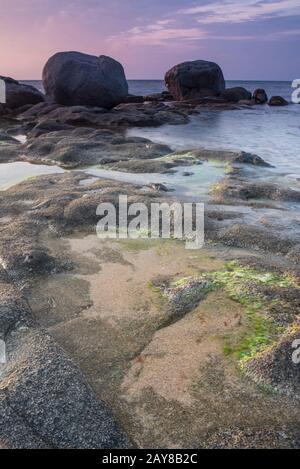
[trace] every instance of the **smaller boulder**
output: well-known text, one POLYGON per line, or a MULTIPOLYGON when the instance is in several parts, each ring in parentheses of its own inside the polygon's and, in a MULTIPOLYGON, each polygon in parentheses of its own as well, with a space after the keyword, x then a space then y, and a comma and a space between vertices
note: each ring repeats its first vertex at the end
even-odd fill
POLYGON ((7 77, 0 76, 0 79, 4 81, 6 86, 6 102, 5 104, 7 108, 12 109, 20 108, 20 107, 28 105, 34 105, 44 101, 44 95, 34 87, 30 85, 23 84, 11 78, 7 77))
POLYGON ((251 93, 244 88, 242 87, 232 87, 234 88, 229 88, 223 91, 220 95, 221 98, 229 102, 238 102, 242 100, 251 100, 252 96, 251 93))
POLYGON ((216 63, 210 62, 203 60, 195 60, 197 61, 185 62, 177 65, 168 71, 165 76, 165 83, 168 90, 174 98, 176 100, 196 100, 208 96, 216 96, 225 89, 225 82, 222 70, 216 63))
POLYGON ((279 96, 272 96, 268 103, 269 106, 287 106, 289 104, 283 97, 279 96))
POLYGON ((268 97, 266 91, 263 89, 256 89, 254 92, 252 97, 256 104, 264 104, 268 102, 268 97))

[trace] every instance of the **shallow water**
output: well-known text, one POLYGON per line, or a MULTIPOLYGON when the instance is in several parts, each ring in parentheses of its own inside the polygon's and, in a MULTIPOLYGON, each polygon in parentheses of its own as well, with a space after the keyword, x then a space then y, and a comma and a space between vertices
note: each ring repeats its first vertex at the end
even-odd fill
MULTIPOLYGON (((131 129, 128 135, 144 136, 156 142, 169 144, 174 150, 180 150, 203 147, 207 149, 240 151, 241 150, 257 154, 277 167, 280 172, 285 171, 296 177, 300 175, 300 105, 290 104, 289 106, 276 108, 267 106, 257 106, 234 111, 203 111, 201 115, 192 117, 190 123, 185 126, 164 126, 159 128, 143 129, 131 129)), ((291 102, 293 89, 290 82, 275 81, 271 82, 259 81, 227 81, 226 87, 242 86, 252 92, 259 87, 265 89, 269 97, 279 95, 291 102)), ((149 81, 149 87, 154 92, 164 91, 164 82, 149 81)), ((132 92, 137 92, 147 84, 133 81, 129 83, 132 92)))
POLYGON ((31 177, 42 175, 58 173, 62 173, 65 171, 57 166, 35 165, 25 162, 14 162, 12 163, 4 163, 0 165, 0 190, 5 190, 31 177))
MULTIPOLYGON (((220 180, 224 174, 224 168, 222 164, 218 164, 204 163, 205 164, 186 167, 180 167, 175 174, 143 173, 136 174, 110 170, 107 170, 99 166, 93 166, 79 170, 90 176, 94 176, 97 178, 105 178, 127 183, 146 186, 152 183, 160 183, 165 185, 172 191, 174 191, 174 195, 181 195, 188 198, 203 197, 208 194, 210 185, 220 180), (184 172, 194 173, 190 176, 184 176, 184 172)), ((14 162, 0 165, 0 190, 5 190, 31 177, 66 172, 58 166, 36 165, 25 162, 14 162)), ((91 182, 90 177, 85 183, 91 182)))
MULTIPOLYGON (((271 108, 267 105, 233 111, 202 111, 200 115, 193 116, 190 123, 186 125, 174 126, 167 125, 157 128, 136 128, 128 130, 128 135, 147 137, 155 142, 168 144, 173 150, 182 150, 194 148, 203 148, 217 150, 247 151, 258 155, 273 164, 276 168, 272 175, 274 182, 280 181, 292 187, 299 187, 300 173, 300 105, 291 104, 287 107, 271 108)), ((182 195, 188 196, 206 193, 209 185, 217 181, 223 175, 223 169, 208 164, 198 167, 181 168, 176 175, 146 174, 132 174, 106 170, 102 168, 91 168, 84 170, 89 174, 138 184, 163 183, 168 185, 182 195), (184 171, 191 171, 195 174, 190 177, 181 176, 184 171)), ((29 163, 13 163, 8 165, 1 165, 0 188, 6 188, 28 177, 56 172, 62 172, 61 168, 36 165, 29 165, 29 163)), ((290 102, 293 89, 290 82, 272 82, 252 81, 248 82, 228 81, 226 87, 242 86, 253 92, 257 88, 264 88, 269 96, 280 95, 290 102)), ((129 80, 129 93, 144 95, 165 90, 164 82, 160 80, 129 80)), ((42 81, 26 81, 42 91, 42 81)), ((21 135, 16 137, 23 143, 25 137, 21 135)))
POLYGON ((128 173, 104 169, 100 167, 90 167, 83 171, 90 175, 145 186, 154 183, 164 184, 169 190, 173 191, 174 195, 179 195, 189 199, 191 198, 194 200, 198 197, 205 199, 209 191, 210 186, 220 180, 224 174, 224 165, 216 163, 214 164, 206 162, 201 165, 186 166, 178 167, 176 173, 172 174, 146 173, 128 173), (188 177, 184 175, 185 172, 194 173, 188 177))
POLYGON ((174 150, 182 150, 194 148, 202 148, 216 150, 246 151, 256 154, 277 167, 280 171, 284 170, 300 176, 300 105, 292 105, 282 108, 271 108, 267 106, 257 106, 253 108, 231 111, 202 111, 200 115, 191 117, 191 122, 184 126, 175 126, 167 125, 157 128, 136 128, 128 130, 128 135, 145 137, 155 142, 167 144, 174 150))

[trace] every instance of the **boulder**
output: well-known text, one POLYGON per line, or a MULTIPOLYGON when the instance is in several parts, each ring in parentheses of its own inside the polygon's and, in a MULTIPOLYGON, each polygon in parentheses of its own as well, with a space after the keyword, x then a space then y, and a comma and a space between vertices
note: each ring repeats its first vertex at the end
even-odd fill
POLYGON ((225 80, 221 68, 215 63, 202 60, 196 60, 198 61, 185 62, 175 66, 166 73, 165 78, 166 87, 176 100, 190 100, 202 98, 208 96, 217 95, 225 89, 225 80))
POLYGON ((283 97, 279 96, 272 96, 268 103, 269 106, 285 106, 289 104, 283 97))
POLYGON ((44 95, 40 92, 34 87, 26 84, 23 84, 11 78, 7 77, 0 76, 0 79, 4 81, 6 86, 6 101, 5 106, 10 109, 14 109, 19 108, 26 105, 34 105, 44 101, 44 95))
POLYGON ((254 92, 252 97, 256 104, 264 104, 268 102, 268 97, 266 91, 263 89, 256 89, 254 92))
POLYGON ((44 68, 43 73, 43 84, 47 95, 51 97, 58 103, 63 105, 72 106, 80 105, 101 107, 110 109, 124 101, 128 95, 128 86, 123 68, 121 64, 113 59, 103 55, 98 57, 77 52, 62 52, 56 54, 49 59, 44 68))
POLYGON ((251 92, 247 91, 245 88, 241 87, 232 87, 234 88, 229 88, 223 91, 220 96, 222 98, 229 102, 238 102, 242 100, 251 100, 252 94, 251 96, 251 92))

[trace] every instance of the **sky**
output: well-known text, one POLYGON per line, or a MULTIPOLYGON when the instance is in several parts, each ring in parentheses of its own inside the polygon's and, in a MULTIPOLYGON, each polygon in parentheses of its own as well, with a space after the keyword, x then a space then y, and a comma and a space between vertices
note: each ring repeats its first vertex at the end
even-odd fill
POLYGON ((43 66, 49 57, 59 51, 75 50, 95 55, 109 55, 122 62, 128 79, 162 79, 166 71, 174 65, 184 61, 201 59, 215 61, 222 67, 226 79, 249 80, 292 80, 300 77, 300 0, 77 0, 0 0, 0 74, 18 79, 40 79, 43 66))

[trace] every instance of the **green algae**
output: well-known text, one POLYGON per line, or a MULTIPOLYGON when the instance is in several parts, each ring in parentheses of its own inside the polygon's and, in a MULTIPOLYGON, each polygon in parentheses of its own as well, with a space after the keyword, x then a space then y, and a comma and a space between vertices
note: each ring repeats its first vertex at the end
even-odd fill
MULTIPOLYGON (((203 274, 198 277, 193 277, 193 280, 210 280, 210 291, 222 289, 227 296, 232 300, 238 303, 244 310, 242 331, 225 337, 223 351, 226 356, 235 358, 242 368, 247 361, 274 344, 280 337, 290 326, 278 325, 272 317, 268 316, 268 312, 275 306, 281 305, 281 299, 275 296, 271 300, 266 298, 261 293, 259 288, 263 286, 274 287, 281 289, 294 288, 300 289, 299 285, 294 277, 287 273, 279 274, 272 272, 265 272, 246 266, 241 266, 237 261, 233 261, 226 264, 225 268, 208 274, 203 274)), ((192 278, 190 277, 177 280, 170 285, 174 289, 188 285, 192 278)))

